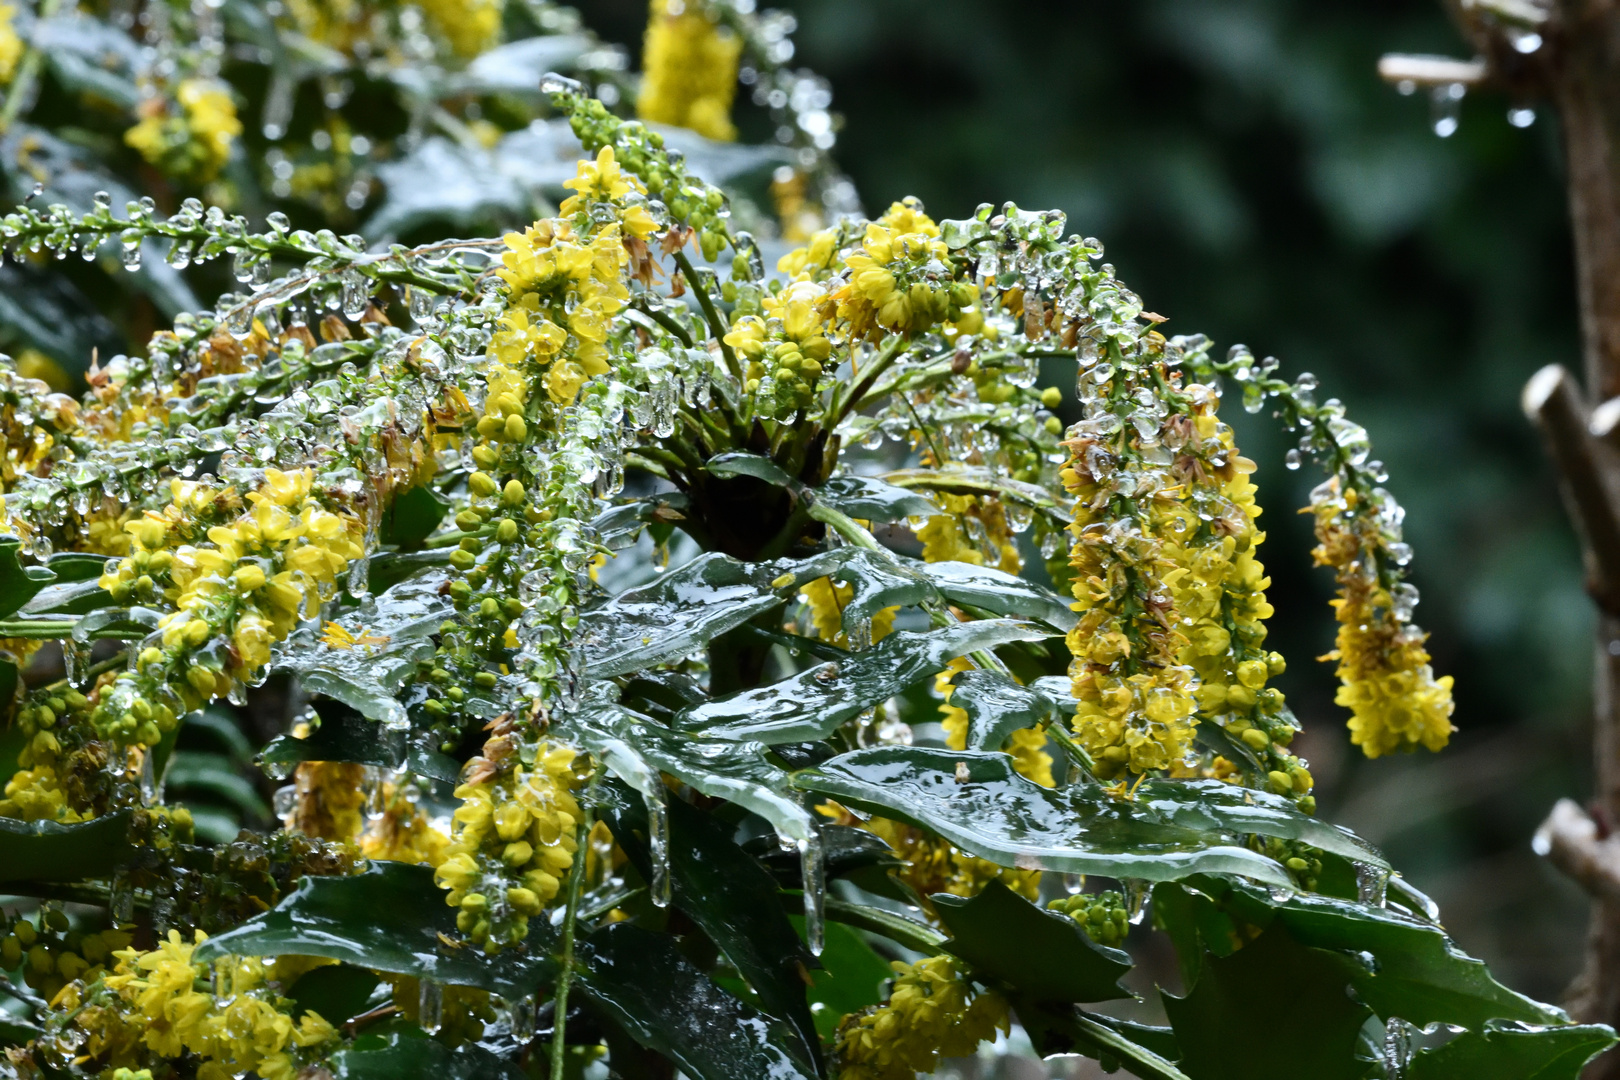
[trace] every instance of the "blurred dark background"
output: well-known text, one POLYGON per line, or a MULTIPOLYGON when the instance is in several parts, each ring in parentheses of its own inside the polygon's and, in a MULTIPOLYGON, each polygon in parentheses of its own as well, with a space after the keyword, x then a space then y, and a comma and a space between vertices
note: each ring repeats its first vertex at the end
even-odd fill
MULTIPOLYGON (((1330 667, 1312 659, 1332 647, 1329 575, 1311 567, 1308 520, 1294 514, 1320 476, 1282 467, 1288 440, 1267 418, 1227 405, 1245 452, 1259 462, 1275 617, 1271 641, 1293 664, 1281 683, 1307 729, 1300 747, 1320 780, 1321 812, 1383 846, 1412 882, 1435 897, 1458 941, 1521 992, 1556 999, 1579 966, 1586 907, 1582 896, 1530 853, 1530 835, 1556 797, 1589 792, 1589 607, 1581 591, 1578 554, 1537 440, 1516 404, 1521 385, 1543 363, 1580 364, 1556 118, 1543 108, 1527 129, 1508 123, 1509 101, 1491 94, 1468 97, 1455 136, 1437 138, 1425 96, 1403 97, 1376 78, 1382 52, 1463 52, 1436 0, 1165 0, 996 3, 979 0, 795 0, 800 60, 830 79, 845 122, 837 154, 873 213, 904 194, 918 194, 935 216, 966 216, 981 201, 1066 210, 1071 231, 1102 237, 1121 275, 1177 333, 1199 332, 1281 358, 1286 372, 1310 371, 1368 427, 1403 504, 1437 670, 1455 675, 1458 735, 1443 754, 1365 761, 1347 742, 1330 667)), ((647 11, 643 0, 587 0, 585 17, 608 40, 638 42, 647 11)))

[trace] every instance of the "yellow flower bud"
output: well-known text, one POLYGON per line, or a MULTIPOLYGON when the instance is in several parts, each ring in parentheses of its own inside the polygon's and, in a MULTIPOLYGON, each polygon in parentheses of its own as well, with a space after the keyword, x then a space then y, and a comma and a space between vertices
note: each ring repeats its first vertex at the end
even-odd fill
POLYGON ((237 567, 232 575, 234 581, 237 588, 244 593, 250 593, 260 588, 265 584, 266 576, 262 568, 256 564, 248 563, 237 567))
POLYGON ((514 414, 506 418, 504 429, 505 438, 510 441, 519 442, 525 440, 527 433, 527 426, 523 416, 514 414))
POLYGON ((474 495, 485 497, 494 495, 497 490, 497 486, 492 478, 486 473, 479 471, 471 474, 469 478, 469 489, 474 495))

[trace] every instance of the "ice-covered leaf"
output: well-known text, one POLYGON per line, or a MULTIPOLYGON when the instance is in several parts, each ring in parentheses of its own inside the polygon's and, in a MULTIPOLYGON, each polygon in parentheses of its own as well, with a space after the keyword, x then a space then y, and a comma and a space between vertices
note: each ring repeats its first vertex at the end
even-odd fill
POLYGON ((466 229, 488 219, 511 220, 531 216, 532 202, 528 189, 501 167, 492 153, 436 135, 425 139, 418 147, 400 159, 378 165, 376 171, 386 187, 386 196, 365 227, 368 237, 393 237, 427 224, 466 229))
POLYGON ((1034 619, 1065 634, 1079 620, 1069 600, 1037 584, 993 568, 953 561, 929 563, 907 559, 906 566, 929 580, 952 603, 977 608, 992 614, 1034 619))
POLYGON ((912 517, 932 516, 939 513, 938 507, 925 496, 869 476, 848 475, 832 478, 815 491, 815 496, 852 519, 880 522, 896 522, 912 517))
POLYGON ((1215 832, 1178 825, 1150 801, 1115 798, 1096 785, 1076 785, 1059 789, 1042 788, 1015 774, 1009 756, 995 752, 883 747, 855 751, 794 774, 794 784, 854 807, 928 828, 970 853, 1006 866, 1157 881, 1173 880, 1199 873, 1237 874, 1284 886, 1290 884, 1286 872, 1275 861, 1240 846, 1235 832, 1215 832))
POLYGON ((275 650, 275 667, 295 673, 307 692, 327 695, 382 723, 399 725, 405 718, 405 710, 396 698, 397 691, 418 662, 433 654, 430 636, 454 610, 450 599, 441 591, 448 577, 444 570, 432 569, 397 583, 380 594, 366 596, 359 605, 334 620, 347 636, 347 643, 333 644, 329 641, 339 637, 321 628, 303 626, 275 650))
POLYGON ((508 949, 487 957, 478 948, 445 943, 458 940, 454 909, 444 903, 445 893, 434 884, 432 867, 374 860, 363 873, 346 877, 305 877, 276 907, 202 943, 193 955, 199 962, 225 955, 253 956, 296 955, 328 957, 370 969, 434 979, 444 983, 479 987, 519 999, 553 978, 556 963, 548 955, 555 933, 545 919, 533 920, 526 950, 508 949))
POLYGON ((943 494, 991 496, 1021 504, 1044 514, 1056 525, 1066 526, 1072 517, 1072 501, 1061 493, 1057 494, 1035 485, 1012 479, 985 468, 956 467, 943 469, 928 469, 922 468, 899 470, 884 474, 883 478, 894 485, 914 490, 939 492, 943 494))
POLYGON ((131 812, 125 810, 77 824, 62 824, 44 821, 29 822, 0 816, 0 881, 71 881, 109 876, 132 854, 128 839, 131 812))
POLYGON ((1009 986, 1032 999, 1047 1002, 1097 1002, 1132 996, 1117 982, 1132 966, 1129 953, 1094 943, 1070 917, 1038 908, 994 879, 976 896, 969 898, 940 893, 931 898, 940 919, 951 936, 943 948, 966 961, 979 974, 1009 986))
POLYGON ((585 747, 602 759, 611 771, 645 796, 657 799, 664 797, 658 773, 668 773, 706 795, 729 800, 763 817, 782 835, 794 840, 809 839, 815 826, 804 806, 787 773, 767 760, 762 743, 706 739, 671 730, 612 701, 610 684, 597 684, 579 710, 569 718, 568 725, 585 747))
POLYGON ((869 650, 852 654, 845 660, 821 664, 787 679, 688 708, 677 716, 676 725, 715 739, 755 739, 772 744, 822 739, 865 709, 878 704, 945 667, 953 658, 1013 641, 1038 640, 1049 633, 1031 624, 1004 619, 952 624, 930 632, 897 631, 869 650))
POLYGON ((34 566, 24 567, 19 561, 20 542, 16 537, 0 536, 0 618, 7 618, 15 614, 39 592, 55 581, 55 576, 48 568, 34 566))
MULTIPOLYGON (((701 928, 753 988, 764 1011, 791 1024, 802 1037, 801 1056, 813 1060, 818 1043, 801 972, 816 962, 805 950, 781 902, 779 888, 771 875, 731 839, 735 826, 718 820, 677 798, 668 802, 669 866, 673 903, 701 928)), ((640 794, 620 785, 607 785, 600 809, 619 844, 646 881, 653 880, 651 841, 646 803, 640 794)))
POLYGON ((609 1017, 640 1044, 665 1056, 693 1080, 813 1080, 818 1072, 795 1051, 796 1038, 785 1026, 768 1018, 720 988, 682 954, 675 939, 623 921, 598 929, 578 943, 579 970, 576 983, 593 1009, 609 1017))
POLYGON ((548 71, 567 71, 591 45, 589 39, 574 33, 536 36, 508 42, 480 54, 450 81, 456 92, 541 97, 540 79, 548 71))
POLYGON ((334 1080, 524 1080, 527 1074, 513 1061, 490 1052, 476 1043, 466 1043, 453 1050, 421 1032, 393 1031, 384 1037, 362 1035, 350 1046, 333 1053, 328 1063, 334 1080))
POLYGON ((1576 1025, 1530 1029, 1492 1021, 1483 1030, 1463 1032, 1439 1048, 1419 1050, 1412 1058, 1404 1075, 1409 1080, 1577 1080, 1588 1060, 1616 1043, 1615 1031, 1604 1025, 1576 1025))
POLYGON ((967 749, 999 749, 1009 735, 1047 721, 1059 715, 1057 702, 1038 689, 1022 686, 998 672, 975 669, 955 674, 953 681, 955 691, 951 698, 952 705, 962 708, 968 715, 967 749))
POLYGON ((734 451, 716 455, 705 463, 705 470, 717 477, 730 478, 748 476, 785 488, 792 486, 794 481, 778 464, 769 458, 741 451, 734 451))

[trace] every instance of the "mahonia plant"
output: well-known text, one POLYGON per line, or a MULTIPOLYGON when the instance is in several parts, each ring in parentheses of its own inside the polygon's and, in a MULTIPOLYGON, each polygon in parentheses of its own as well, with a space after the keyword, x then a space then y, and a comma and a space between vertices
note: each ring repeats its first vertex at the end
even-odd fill
MULTIPOLYGON (((1256 474, 1220 413, 1230 386, 1254 413, 1270 408, 1328 474, 1308 506, 1337 585, 1339 699, 1367 756, 1444 746, 1452 730, 1451 680, 1434 674, 1414 612, 1400 512, 1361 427, 1239 346, 1219 358, 1204 337, 1167 337, 1090 239, 1066 234, 1063 214, 984 206, 968 219, 936 221, 912 198, 869 220, 827 198, 830 121, 807 76, 803 152, 774 184, 777 220, 746 210, 650 121, 729 138, 736 85, 782 89, 787 21, 747 6, 654 0, 638 106, 648 123, 619 113, 622 95, 547 74, 544 103, 582 148, 554 208, 505 235, 385 246, 270 215, 264 232, 216 202, 28 203, 0 219, 0 241, 12 262, 166 245, 201 282, 222 259, 242 285, 93 366, 78 398, 0 360, 0 654, 0 892, 0 1070, 14 1078, 443 1076, 903 1080, 1016 1031, 1039 1055, 1082 1054, 1146 1078, 1568 1077, 1616 1037, 1503 987, 1449 942, 1433 905, 1368 844, 1319 818, 1269 619, 1256 474), (1161 931, 1178 955, 1181 985, 1154 992, 1162 1026, 1111 1015, 1137 948, 1161 931)), ((418 33, 442 62, 486 55, 503 24, 499 5, 339 6, 293 3, 272 17, 348 64, 393 63, 418 33)), ((234 155, 219 90, 202 82, 142 116, 129 142, 154 165, 199 184, 234 155)))

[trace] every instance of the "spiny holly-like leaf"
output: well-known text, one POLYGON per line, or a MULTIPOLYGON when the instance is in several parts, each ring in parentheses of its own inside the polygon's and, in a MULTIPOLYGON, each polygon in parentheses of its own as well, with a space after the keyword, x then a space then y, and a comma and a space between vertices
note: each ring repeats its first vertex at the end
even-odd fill
POLYGON ((950 703, 963 709, 968 716, 967 748, 997 750, 1013 732, 1033 727, 1058 716, 1059 708, 1055 700, 1038 689, 1022 686, 997 672, 975 669, 955 674, 953 680, 954 692, 950 703))
POLYGON ((1420 1050, 1409 1063, 1408 1080, 1576 1080, 1588 1061, 1617 1042, 1613 1029, 1602 1025, 1574 1025, 1530 1030, 1492 1021, 1483 1030, 1463 1032, 1440 1048, 1420 1050))
POLYGON ((688 708, 677 716, 675 724, 708 737, 728 739, 755 739, 771 744, 822 739, 865 709, 882 702, 924 678, 934 674, 960 655, 1013 641, 1036 640, 1050 635, 1029 623, 1007 620, 985 620, 954 624, 929 632, 896 631, 870 650, 851 654, 847 660, 825 663, 778 682, 688 708))

